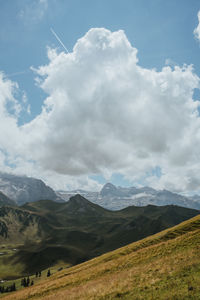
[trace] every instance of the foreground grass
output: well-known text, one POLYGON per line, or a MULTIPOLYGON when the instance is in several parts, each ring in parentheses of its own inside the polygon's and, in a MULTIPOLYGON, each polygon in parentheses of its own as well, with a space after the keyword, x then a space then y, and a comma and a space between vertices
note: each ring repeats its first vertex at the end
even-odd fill
MULTIPOLYGON (((4 286, 4 288, 5 288, 12 285, 14 282, 17 290, 17 291, 25 288, 22 286, 21 285, 21 279, 25 277, 25 278, 29 277, 31 283, 32 280, 34 284, 34 285, 40 283, 47 278, 47 273, 49 269, 49 268, 48 268, 41 271, 41 275, 36 277, 36 275, 35 274, 31 275, 27 275, 17 279, 5 280, 4 282, 0 283, 0 286, 4 286)), ((66 265, 66 263, 62 261, 60 261, 54 265, 50 268, 51 275, 52 275, 65 268, 65 269, 70 267, 70 265, 66 265)), ((0 298, 8 294, 1 294, 0 292, 0 298)), ((10 268, 9 266, 8 271, 10 268)), ((19 271, 19 269, 16 270, 19 271)), ((12 270, 11 271, 12 273, 12 270)))
POLYGON ((132 299, 191 299, 200 299, 200 215, 194 218, 170 229, 150 237, 134 243, 96 258, 85 263, 57 272, 48 279, 40 280, 36 285, 5 296, 3 299, 43 299, 47 300, 60 299, 132 299))

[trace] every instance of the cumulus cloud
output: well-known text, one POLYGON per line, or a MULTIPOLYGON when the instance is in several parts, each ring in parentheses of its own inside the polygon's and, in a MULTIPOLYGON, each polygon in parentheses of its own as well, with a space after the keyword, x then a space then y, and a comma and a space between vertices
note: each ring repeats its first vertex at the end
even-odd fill
MULTIPOLYGON (((71 53, 58 53, 53 49, 48 49, 49 64, 40 67, 36 70, 40 86, 48 95, 44 102, 41 114, 27 124, 16 128, 21 144, 17 143, 15 150, 26 163, 34 165, 34 170, 47 177, 49 181, 53 179, 58 182, 62 178, 71 182, 72 186, 76 187, 77 179, 85 185, 95 186, 95 182, 87 176, 94 174, 105 174, 120 173, 133 182, 142 180, 148 184, 158 188, 169 188, 175 190, 195 190, 199 189, 200 180, 198 174, 200 167, 199 153, 200 145, 200 119, 198 113, 199 101, 193 101, 193 92, 195 88, 199 88, 199 78, 194 72, 192 66, 172 67, 166 66, 160 71, 153 69, 146 69, 140 66, 137 57, 137 49, 132 46, 123 31, 112 32, 103 28, 91 29, 76 43, 71 53), (159 166, 161 172, 161 177, 156 176, 153 170, 159 166)), ((19 161, 16 166, 21 167, 19 161)))
POLYGON ((198 24, 196 28, 194 30, 194 35, 196 38, 196 39, 200 40, 200 12, 199 10, 197 17, 198 15, 198 24))
POLYGON ((18 87, 17 84, 9 80, 4 77, 3 73, 0 73, 0 129, 1 127, 0 134, 0 148, 4 150, 6 153, 7 149, 10 153, 14 147, 13 144, 15 145, 15 139, 17 140, 19 137, 20 133, 17 124, 18 117, 20 112, 22 108, 20 103, 16 100, 15 96, 14 96, 17 91, 18 87))

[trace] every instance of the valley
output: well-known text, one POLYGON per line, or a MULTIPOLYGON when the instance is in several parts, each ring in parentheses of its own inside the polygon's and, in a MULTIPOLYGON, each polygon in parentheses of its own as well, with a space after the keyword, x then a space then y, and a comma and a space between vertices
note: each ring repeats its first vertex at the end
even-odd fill
POLYGON ((198 196, 193 200, 168 191, 157 191, 149 187, 139 188, 121 188, 107 183, 98 194, 81 192, 77 195, 74 191, 65 198, 62 193, 56 193, 41 182, 31 178, 11 177, 5 183, 7 194, 0 192, 0 285, 6 289, 14 285, 17 293, 0 293, 0 297, 7 299, 25 299, 67 299, 88 299, 167 299, 166 289, 170 289, 170 298, 178 299, 187 294, 189 299, 198 292, 200 265, 197 257, 200 225, 199 210, 190 207, 198 208, 198 196), (21 283, 23 278, 29 278, 30 285, 33 281, 33 286, 23 287, 21 283), (8 194, 17 189, 19 198, 11 199, 8 194), (54 199, 45 199, 37 200, 39 196, 46 198, 50 192, 54 199), (20 195, 29 195, 28 201, 20 200, 20 195), (39 188, 33 201, 31 202, 35 188, 39 188), (47 278, 48 269, 52 275, 47 278), (41 272, 41 277, 36 276, 37 272, 41 272), (175 284, 179 287, 179 291, 175 290, 175 284), (34 183, 35 187, 31 188, 29 184, 34 183), (87 195, 90 201, 81 195, 87 195), (135 202, 139 205, 129 205, 135 202))
POLYGON ((3 247, 0 252, 5 254, 0 256, 0 279, 14 279, 22 276, 34 274, 36 271, 45 269, 56 265, 60 262, 72 266, 88 260, 107 252, 118 248, 156 233, 170 227, 199 214, 198 210, 175 206, 157 206, 149 205, 145 207, 128 207, 119 211, 110 211, 92 203, 80 195, 76 195, 67 202, 60 203, 49 200, 42 200, 25 204, 20 207, 4 206, 0 208, 0 242, 3 247))
POLYGON ((89 261, 70 268, 65 268, 59 272, 55 272, 50 278, 46 278, 37 283, 35 286, 23 289, 13 294, 8 295, 4 295, 3 299, 9 300, 42 299, 46 300, 63 299, 120 299, 142 299, 146 300, 151 299, 200 299, 200 266, 199 255, 200 233, 200 216, 195 217, 176 226, 126 246, 93 259, 89 261))

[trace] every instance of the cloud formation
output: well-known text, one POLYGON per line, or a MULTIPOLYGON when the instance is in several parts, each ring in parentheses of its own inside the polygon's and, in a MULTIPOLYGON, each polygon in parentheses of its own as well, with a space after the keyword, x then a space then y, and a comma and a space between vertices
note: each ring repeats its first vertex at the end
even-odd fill
POLYGON ((42 20, 48 8, 48 0, 32 0, 27 2, 23 9, 20 10, 19 14, 19 18, 23 20, 26 24, 33 23, 37 23, 42 20))
MULTIPOLYGON (((93 28, 77 41, 71 53, 58 53, 53 49, 48 49, 49 64, 41 66, 36 70, 40 87, 49 95, 44 102, 42 113, 29 123, 19 127, 14 119, 17 141, 14 147, 16 168, 20 169, 20 163, 27 166, 21 169, 32 169, 49 178, 64 178, 72 182, 73 187, 77 186, 76 178, 82 182, 84 177, 90 186, 96 185, 88 176, 94 174, 105 174, 120 173, 133 182, 139 182, 142 177, 143 182, 158 188, 166 188, 174 190, 198 190, 200 182, 198 174, 200 170, 199 150, 200 146, 200 120, 198 112, 199 101, 193 101, 193 93, 195 88, 199 88, 199 78, 193 71, 192 66, 174 67, 165 66, 160 72, 154 69, 147 69, 140 67, 137 56, 137 49, 132 46, 123 31, 112 32, 103 28, 93 28), (161 176, 156 176, 154 170, 159 167, 161 171, 161 176)), ((13 157, 13 150, 11 146, 5 144, 4 150, 13 157)))
POLYGON ((196 39, 200 41, 200 12, 199 10, 197 17, 198 15, 198 24, 196 28, 194 30, 194 35, 196 38, 196 39))

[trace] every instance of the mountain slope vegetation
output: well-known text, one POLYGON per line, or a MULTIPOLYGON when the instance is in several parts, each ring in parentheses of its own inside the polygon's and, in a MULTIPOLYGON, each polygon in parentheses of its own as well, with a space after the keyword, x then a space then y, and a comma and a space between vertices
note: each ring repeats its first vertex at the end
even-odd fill
POLYGON ((17 299, 42 299, 46 300, 63 299, 142 299, 200 299, 200 260, 199 256, 200 244, 200 217, 199 215, 174 227, 163 231, 154 235, 93 259, 89 261, 73 267, 65 269, 52 275, 49 279, 42 281, 34 286, 9 295, 4 298, 8 300, 17 299))
POLYGON ((99 255, 118 248, 170 227, 199 214, 197 210, 174 206, 167 206, 159 207, 155 206, 137 207, 129 207, 119 211, 110 211, 92 203, 79 195, 78 194, 65 203, 58 203, 48 200, 43 200, 26 204, 21 207, 4 207, 0 208, 0 251, 4 255, 0 255, 0 278, 9 279, 31 274, 35 272, 52 266, 61 261, 65 264, 74 265, 88 260, 99 255))

